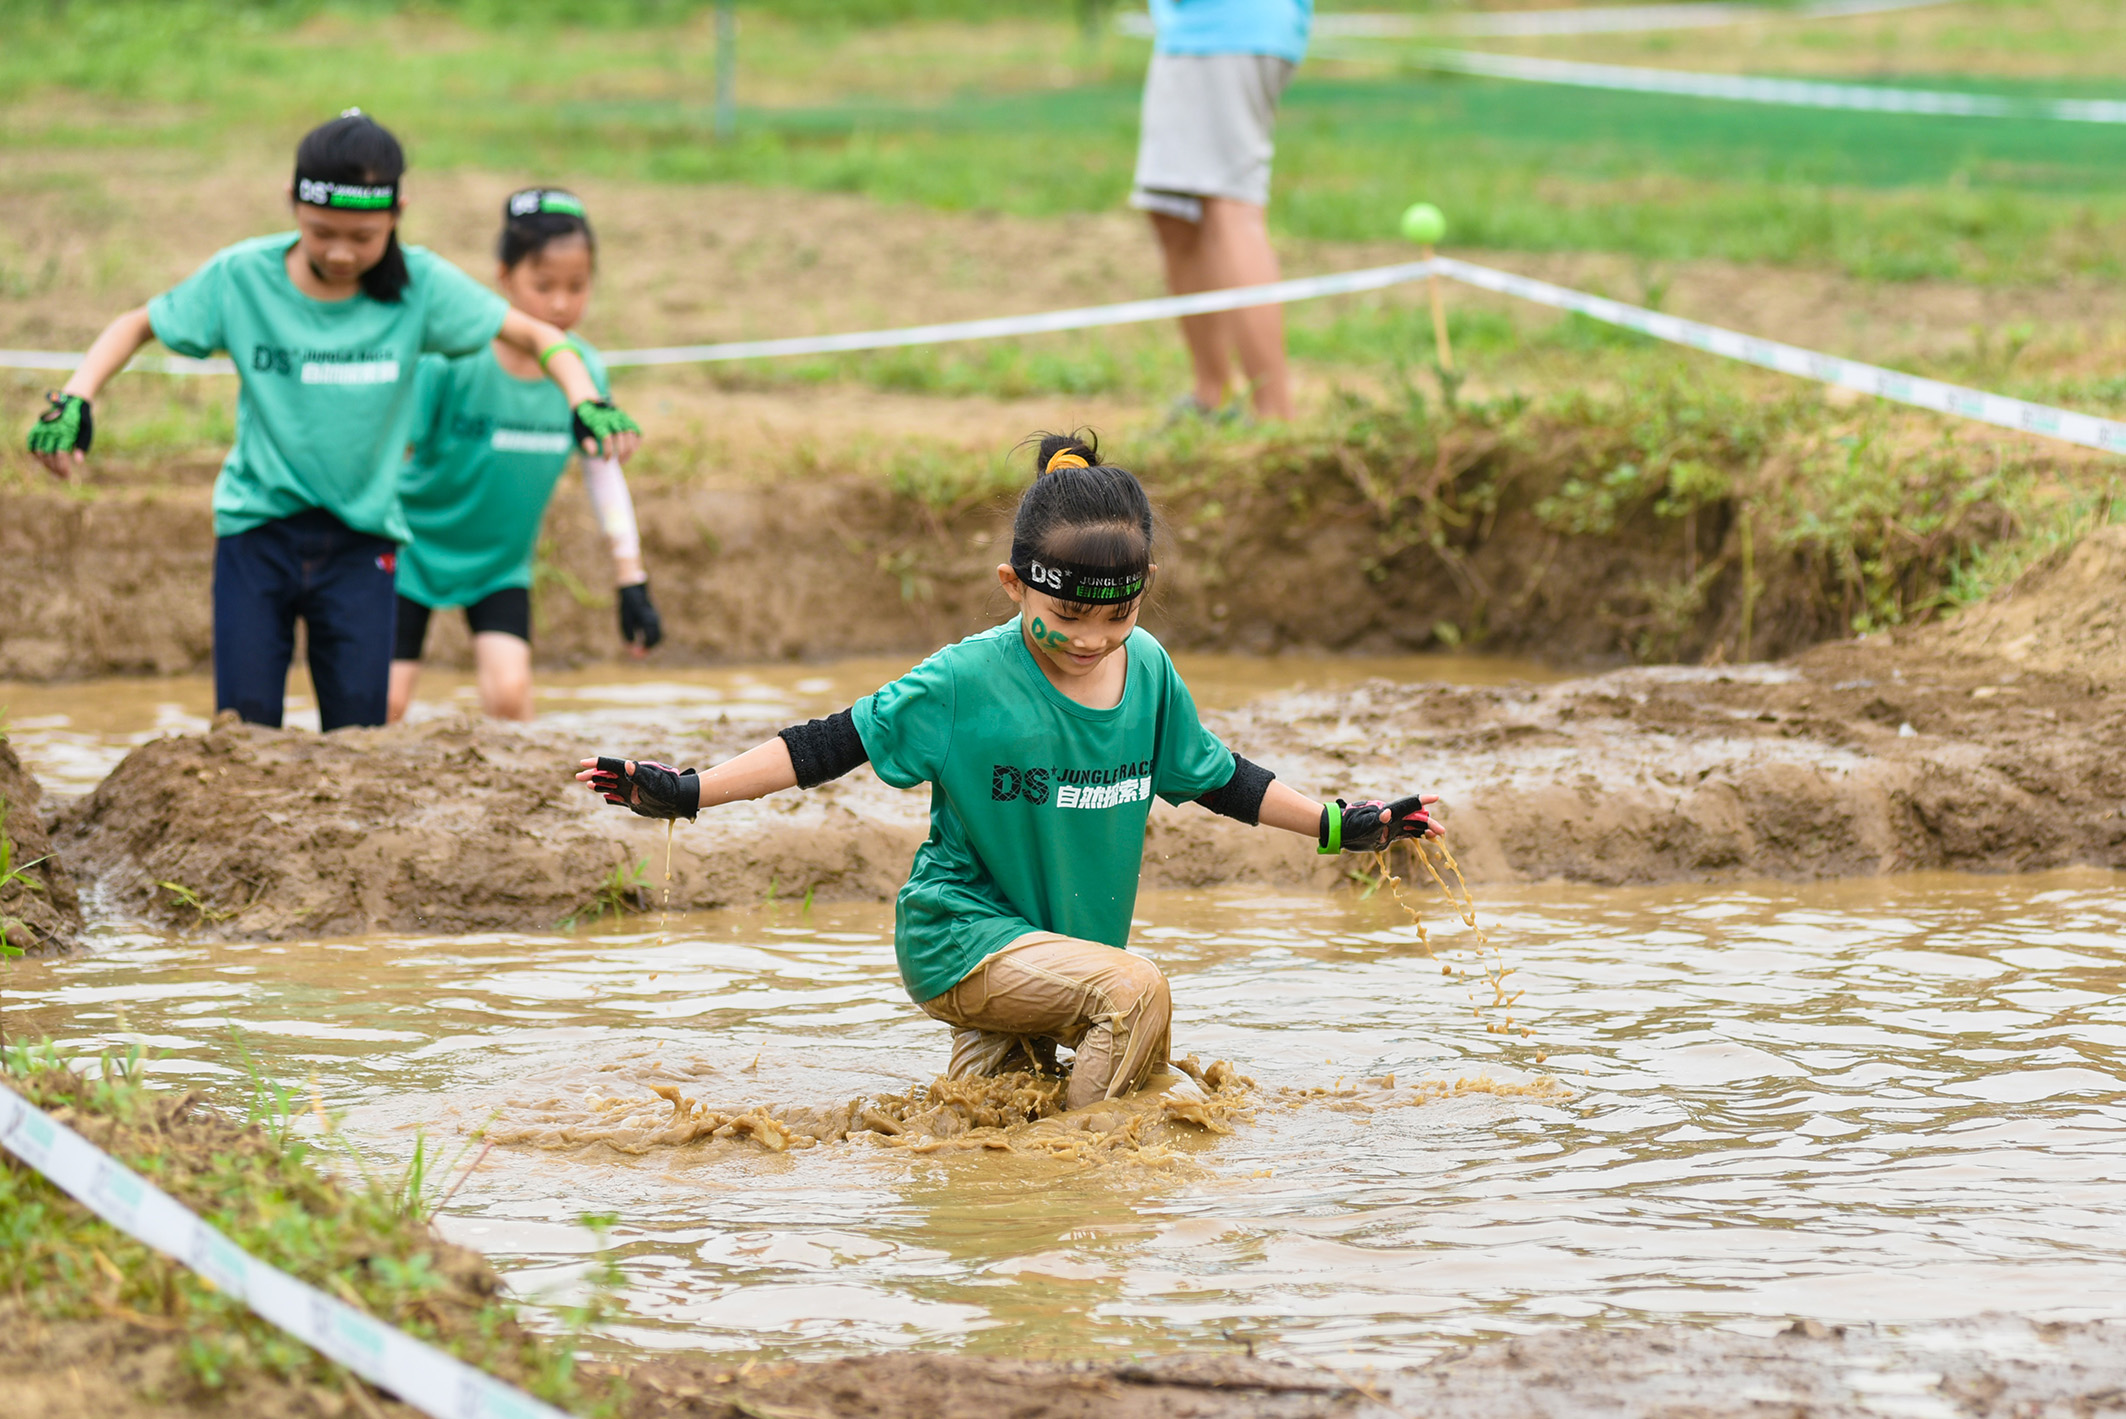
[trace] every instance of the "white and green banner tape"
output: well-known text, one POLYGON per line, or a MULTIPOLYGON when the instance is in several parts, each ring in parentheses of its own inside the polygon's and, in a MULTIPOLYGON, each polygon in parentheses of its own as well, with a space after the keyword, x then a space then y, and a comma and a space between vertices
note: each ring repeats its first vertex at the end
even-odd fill
POLYGON ((2126 424, 1928 379, 1738 333, 1450 258, 1436 259, 1438 274, 1479 288, 1570 311, 1670 342, 1788 374, 1921 408, 2010 429, 2037 434, 2111 452, 2126 452, 2126 424))
POLYGON ((1578 87, 1772 105, 1944 117, 1987 118, 2029 118, 2101 124, 2126 124, 2126 100, 2027 99, 1986 94, 1612 65, 1461 50, 1426 50, 1411 57, 1435 69, 1487 77, 1578 87))
POLYGON ((567 1419, 566 1414, 252 1257, 183 1206, 0 1083, 0 1145, 117 1228, 187 1266, 267 1320, 363 1378, 436 1419, 567 1419))
MULTIPOLYGON (((1246 287, 1033 314, 852 333, 605 352, 608 367, 651 366, 855 352, 1089 329, 1382 289, 1434 275, 1633 329, 1665 341, 1941 413, 2115 452, 2126 452, 2126 424, 1935 381, 1694 322, 1460 260, 1439 258, 1246 287)), ((72 369, 81 356, 54 352, 0 350, 0 368, 72 369)), ((136 361, 133 367, 177 373, 233 373, 228 361, 136 361)))

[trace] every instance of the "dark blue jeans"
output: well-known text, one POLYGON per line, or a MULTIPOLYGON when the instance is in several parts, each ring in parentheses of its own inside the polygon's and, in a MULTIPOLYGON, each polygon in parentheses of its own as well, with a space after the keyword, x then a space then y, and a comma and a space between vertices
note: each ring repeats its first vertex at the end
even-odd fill
POLYGON ((385 723, 396 613, 395 543, 353 530, 323 509, 310 509, 217 541, 213 587, 214 617, 213 653, 218 710, 234 709, 247 722, 280 727, 297 617, 306 623, 309 666, 324 730, 385 723))

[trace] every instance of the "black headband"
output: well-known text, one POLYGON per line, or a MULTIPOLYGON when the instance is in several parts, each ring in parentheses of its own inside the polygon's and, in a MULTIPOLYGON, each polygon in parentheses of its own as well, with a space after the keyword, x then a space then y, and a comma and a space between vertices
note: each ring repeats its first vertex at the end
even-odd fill
POLYGON ((398 203, 398 183, 366 185, 345 184, 329 180, 305 177, 299 171, 295 177, 295 198, 300 203, 331 209, 361 211, 387 211, 395 209, 398 203))
POLYGON ((1122 603, 1141 595, 1145 587, 1148 568, 1118 569, 1014 556, 1013 571, 1024 584, 1063 601, 1084 604, 1122 603))
POLYGON ((516 218, 542 214, 566 215, 587 220, 587 211, 582 201, 571 193, 555 189, 531 188, 512 193, 507 202, 506 211, 509 218, 516 218))

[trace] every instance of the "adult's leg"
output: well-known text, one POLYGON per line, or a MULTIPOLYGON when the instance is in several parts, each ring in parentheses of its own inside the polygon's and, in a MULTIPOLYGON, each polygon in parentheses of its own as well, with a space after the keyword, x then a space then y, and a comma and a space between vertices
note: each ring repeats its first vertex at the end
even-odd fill
POLYGON ((282 724, 287 674, 293 651, 293 633, 301 568, 283 527, 271 522, 243 533, 217 539, 213 587, 213 656, 217 710, 235 710, 244 721, 278 728, 282 724))
POLYGON ((396 628, 395 549, 391 542, 341 527, 318 538, 314 555, 305 559, 306 582, 301 607, 307 628, 309 668, 318 697, 321 727, 326 732, 342 727, 386 724, 396 628))
MULTIPOLYGON (((1272 283, 1281 279, 1279 264, 1267 232, 1266 209, 1260 205, 1228 198, 1204 197, 1199 266, 1206 273, 1208 289, 1272 283)), ((1241 368, 1252 392, 1256 411, 1261 417, 1289 420, 1293 412, 1281 305, 1270 304, 1225 313, 1224 333, 1237 349, 1241 368)))
POLYGON ((387 723, 398 723, 403 719, 413 699, 417 686, 430 612, 430 607, 399 594, 396 598, 394 647, 388 688, 387 723))
POLYGON ((493 718, 529 721, 533 718, 530 605, 528 588, 502 588, 467 609, 467 620, 473 635, 477 682, 484 711, 493 718))
POLYGON ((921 1005, 926 1012, 957 1027, 953 1073, 972 1072, 992 1053, 976 1035, 1056 1039, 1076 1050, 1065 1104, 1073 1109, 1141 1087, 1167 1058, 1172 998, 1165 978, 1150 961, 1129 951, 1048 933, 1034 933, 988 958, 950 991, 921 1005))
MULTIPOLYGON (((1221 312, 1181 317, 1179 323, 1190 354, 1193 373, 1193 397, 1206 411, 1218 408, 1231 377, 1232 313, 1221 312)), ((1169 292, 1185 295, 1222 286, 1206 265, 1205 224, 1155 210, 1147 214, 1161 247, 1169 292)))

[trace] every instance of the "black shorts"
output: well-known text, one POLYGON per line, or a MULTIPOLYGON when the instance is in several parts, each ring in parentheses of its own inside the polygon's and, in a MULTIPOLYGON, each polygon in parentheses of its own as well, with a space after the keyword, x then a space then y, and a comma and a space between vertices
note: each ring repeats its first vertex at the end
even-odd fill
MULTIPOLYGON (((510 634, 528 643, 531 639, 531 610, 528 588, 510 587, 496 591, 464 609, 472 634, 495 632, 510 634)), ((418 662, 421 657, 432 609, 400 594, 397 598, 397 611, 394 660, 418 662)))

